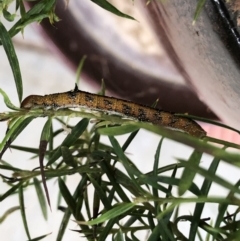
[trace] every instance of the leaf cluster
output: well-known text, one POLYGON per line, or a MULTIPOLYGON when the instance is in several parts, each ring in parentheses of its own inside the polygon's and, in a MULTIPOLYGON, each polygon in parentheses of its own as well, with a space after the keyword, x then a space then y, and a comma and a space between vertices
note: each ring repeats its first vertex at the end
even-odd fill
MULTIPOLYGON (((240 194, 239 183, 233 184, 216 174, 217 168, 220 162, 225 161, 239 168, 239 155, 225 151, 228 147, 239 148, 238 146, 225 142, 221 143, 226 145, 221 148, 212 145, 205 140, 200 140, 194 137, 148 124, 124 120, 119 117, 108 116, 103 114, 99 115, 90 114, 81 120, 74 126, 68 126, 71 130, 59 146, 54 147, 54 139, 65 130, 63 129, 53 130, 53 119, 63 123, 58 117, 63 115, 70 116, 77 111, 72 110, 54 111, 44 111, 40 110, 20 111, 9 112, 19 116, 10 121, 8 132, 1 148, 1 155, 8 147, 30 153, 34 156, 39 155, 40 169, 26 170, 13 167, 7 162, 2 160, 0 169, 11 171, 11 176, 5 176, 0 174, 5 183, 9 184, 9 190, 1 195, 0 202, 12 195, 19 195, 19 206, 28 238, 32 241, 28 228, 24 205, 24 194, 30 186, 35 186, 43 215, 47 217, 47 200, 50 206, 51 197, 48 193, 46 181, 58 179, 59 196, 65 200, 66 206, 61 206, 59 201, 57 208, 65 213, 58 233, 57 241, 62 239, 72 215, 80 228, 76 231, 89 240, 105 240, 109 235, 115 240, 141 240, 138 236, 139 231, 146 231, 146 240, 156 240, 160 237, 164 240, 195 240, 196 236, 201 237, 199 230, 203 230, 211 237, 217 240, 233 240, 238 234, 238 222, 237 217, 240 201, 235 194, 240 194), (125 153, 130 144, 136 139, 140 127, 195 148, 188 160, 178 159, 178 163, 159 167, 160 154, 163 142, 161 138, 155 154, 152 171, 148 173, 141 172, 125 153), (33 148, 11 145, 12 142, 34 118, 44 115, 50 116, 43 129, 38 148, 33 148), (220 207, 216 218, 208 217, 202 217, 204 206, 208 203, 215 203, 220 207), (225 196, 212 197, 209 193, 212 183, 216 183, 229 190, 229 194, 225 196), (184 203, 195 203, 195 208, 192 215, 178 215, 178 209, 184 203), (66 183, 69 175, 79 175, 79 182, 74 192, 71 193, 66 183), (199 166, 203 153, 208 153, 214 156, 211 164, 208 170, 199 166), (178 223, 184 220, 191 222, 191 227, 188 239, 178 228, 178 223), (124 134, 129 133, 122 147, 114 136, 124 134), (203 184, 199 186, 194 181, 195 174, 200 174, 204 179, 203 184), (89 117, 104 120, 89 128, 89 117), (100 141, 103 134, 108 136, 110 144, 106 145, 100 141), (226 211, 230 205, 236 206, 236 211, 230 214, 226 211), (93 203, 89 194, 92 187, 94 190, 93 203), (215 221, 215 225, 209 224, 210 219, 215 221), (183 169, 180 179, 177 174, 183 169), (187 191, 191 197, 183 196, 187 191), (41 181, 44 185, 45 195, 41 185, 41 181), (47 161, 45 166, 43 160, 44 156, 47 161)), ((14 207, 8 211, 6 215, 10 214, 14 207)), ((79 110, 78 114, 85 115, 79 110)))

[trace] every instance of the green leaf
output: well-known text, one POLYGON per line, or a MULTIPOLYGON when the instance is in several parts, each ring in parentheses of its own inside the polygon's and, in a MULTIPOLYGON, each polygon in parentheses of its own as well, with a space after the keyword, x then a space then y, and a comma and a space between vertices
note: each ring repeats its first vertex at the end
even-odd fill
POLYGON ((51 210, 51 204, 48 189, 47 187, 45 174, 43 160, 44 162, 44 158, 46 151, 47 145, 50 138, 52 124, 52 120, 50 117, 45 124, 42 131, 40 140, 39 151, 39 160, 41 175, 44 188, 46 196, 48 203, 48 204, 51 210))
POLYGON ((102 185, 101 187, 92 175, 88 175, 89 178, 91 182, 94 187, 98 197, 99 197, 102 202, 104 206, 107 210, 111 209, 112 206, 107 197, 106 194, 102 188, 102 185))
POLYGON ((58 235, 56 241, 61 241, 63 237, 64 233, 66 229, 70 218, 72 213, 71 212, 69 208, 68 207, 63 216, 63 219, 62 219, 58 233, 58 235))
POLYGON ((28 117, 27 117, 19 124, 17 129, 12 133, 11 138, 11 144, 18 136, 25 128, 34 118, 35 120, 35 117, 30 116, 28 117))
POLYGON ((12 213, 20 209, 20 207, 18 206, 10 208, 0 217, 0 224, 12 213))
POLYGON ((25 210, 24 199, 23 188, 22 184, 19 188, 19 199, 21 214, 25 230, 26 233, 29 240, 31 240, 31 239, 28 226, 26 216, 25 210))
MULTIPOLYGON (((151 175, 142 175, 138 180, 139 184, 146 183, 160 190, 165 193, 167 193, 170 191, 165 187, 163 187, 158 184, 159 182, 173 186, 179 186, 180 178, 170 177, 162 175, 155 176, 151 175)), ((194 182, 192 183, 188 190, 197 196, 201 195, 201 193, 199 189, 194 182)))
POLYGON ((183 144, 185 144, 194 148, 200 152, 205 152, 226 162, 229 164, 240 167, 240 163, 239 161, 240 155, 235 153, 231 153, 209 144, 203 140, 200 139, 180 132, 167 129, 160 126, 155 126, 147 123, 133 122, 133 124, 141 128, 143 128, 152 132, 166 137, 172 140, 174 140, 183 144))
POLYGON ((117 192, 120 197, 124 202, 128 202, 130 201, 128 197, 122 188, 117 182, 112 168, 110 164, 106 161, 102 161, 104 162, 100 162, 99 164, 101 167, 101 168, 105 174, 106 174, 112 185, 114 190, 117 192))
POLYGON ((18 95, 19 101, 21 103, 23 91, 22 83, 22 79, 20 69, 19 64, 11 38, 9 35, 9 34, 3 24, 0 21, 0 38, 5 51, 8 58, 8 60, 12 69, 13 74, 18 95))
POLYGON ((5 9, 3 9, 3 15, 6 20, 10 22, 14 21, 16 14, 12 14, 5 9))
POLYGON ((17 30, 23 31, 24 28, 30 24, 35 22, 39 22, 39 23, 44 19, 50 16, 48 15, 50 14, 40 14, 42 15, 37 14, 36 15, 32 15, 31 18, 29 18, 25 20, 22 21, 21 24, 20 24, 16 27, 16 31, 17 30))
POLYGON ((71 152, 68 147, 62 146, 61 147, 61 151, 63 159, 63 160, 67 165, 72 167, 77 168, 77 166, 78 166, 73 157, 71 152))
MULTIPOLYGON (((92 218, 96 218, 99 214, 100 206, 100 200, 99 193, 98 195, 100 189, 101 189, 100 184, 101 186, 101 176, 97 176, 95 181, 93 177, 93 182, 97 183, 97 186, 93 184, 95 189, 94 192, 93 196, 92 213, 92 218), (99 183, 99 186, 98 184, 99 183)), ((91 217, 91 212, 89 206, 90 206, 89 203, 88 193, 87 188, 84 196, 86 196, 87 197, 83 199, 86 199, 85 203, 89 204, 87 206, 86 204, 86 209, 88 217, 89 220, 91 217)), ((111 205, 106 196, 103 190, 104 197, 105 195, 106 200, 110 205, 111 208, 111 205)), ((92 182, 91 178, 90 180, 90 175, 89 177, 90 181, 92 182)))
POLYGON ((139 128, 135 126, 131 125, 124 125, 120 126, 110 127, 104 128, 100 128, 98 129, 98 133, 102 135, 114 136, 118 135, 122 135, 139 130, 139 128))
POLYGON ((71 194, 68 189, 66 185, 60 177, 58 180, 58 182, 60 191, 65 201, 70 209, 73 215, 74 213, 75 215, 76 203, 73 196, 71 194))
POLYGON ((38 21, 42 20, 44 18, 51 17, 52 13, 50 12, 52 12, 56 2, 55 0, 44 0, 37 2, 29 11, 25 13, 25 11, 22 6, 21 11, 22 18, 16 23, 12 27, 9 31, 9 36, 12 37, 16 35, 19 31, 21 31, 23 26, 26 26, 26 22, 28 22, 29 25, 31 22, 38 21))
POLYGON ((3 163, 3 165, 0 165, 0 169, 8 170, 17 171, 21 171, 21 169, 11 166, 10 164, 2 160, 1 159, 1 163, 3 163))
POLYGON ((159 227, 158 225, 161 235, 162 233, 162 237, 164 237, 163 240, 167 240, 176 241, 176 240, 173 235, 171 231, 172 230, 168 228, 166 222, 165 224, 164 219, 160 219, 159 222, 159 227))
MULTIPOLYGON (((64 139, 61 145, 62 146, 64 146, 69 147, 75 143, 86 129, 88 125, 89 121, 88 119, 82 119, 72 130, 70 134, 64 139)), ((47 166, 50 165, 56 161, 61 155, 61 148, 59 147, 53 154, 51 157, 51 158, 47 164, 47 166)))
POLYGON ((126 156, 120 146, 120 145, 117 140, 113 136, 109 136, 109 139, 114 149, 114 150, 122 164, 123 164, 127 172, 131 179, 135 189, 137 190, 139 196, 140 195, 147 195, 147 192, 143 189, 141 187, 134 177, 134 175, 138 176, 139 177, 143 175, 139 170, 126 156))
POLYGON ((147 215, 148 221, 151 231, 157 226, 155 224, 154 221, 153 213, 150 211, 148 211, 147 215))
MULTIPOLYGON (((224 215, 226 214, 228 206, 230 205, 228 204, 222 204, 220 205, 219 205, 218 209, 218 213, 216 219, 214 227, 216 229, 218 229, 223 221, 223 219, 225 223, 225 220, 224 215)), ((231 189, 229 189, 229 192, 226 198, 227 199, 234 197, 235 193, 235 191, 231 189)), ((239 179, 235 185, 233 186, 238 187, 240 186, 240 181, 239 179)), ((217 233, 212 236, 214 237, 212 238, 217 237, 217 233)), ((233 223, 234 225, 234 222, 233 223)))
MULTIPOLYGON (((148 241, 155 241, 159 240, 160 232, 160 228, 161 228, 159 224, 155 226, 150 235, 148 238, 148 241)), ((167 238, 166 240, 168 240, 167 238)))
POLYGON ((124 153, 117 140, 113 136, 109 136, 109 139, 113 147, 115 152, 118 157, 120 162, 124 165, 124 167, 126 170, 132 181, 132 183, 138 194, 139 195, 145 195, 149 194, 144 190, 136 180, 134 176, 135 175, 138 177, 142 177, 143 175, 139 170, 134 163, 129 160, 124 153))
MULTIPOLYGON (((161 138, 161 140, 159 142, 154 158, 153 172, 154 176, 158 176, 158 168, 159 164, 160 152, 164 138, 161 138)), ((158 189, 157 189, 153 187, 152 190, 153 195, 156 197, 160 196, 159 195, 158 193, 158 189)), ((155 210, 158 211, 158 203, 155 202, 154 205, 155 203, 155 210)))
POLYGON ((139 129, 136 131, 131 133, 123 145, 122 148, 123 151, 127 151, 126 150, 136 136, 139 131, 139 129))
POLYGON ((163 138, 160 139, 162 140, 160 140, 155 154, 154 161, 153 171, 154 175, 156 175, 157 177, 158 173, 158 168, 159 164, 160 152, 162 146, 163 140, 163 138))
MULTIPOLYGON (((131 241, 140 241, 142 240, 138 239, 134 233, 135 232, 131 232, 131 239, 132 237, 131 241)), ((156 238, 156 241, 159 240, 159 236, 157 240, 156 238)), ((148 240, 149 240, 149 239, 148 238, 148 240)))
MULTIPOLYGON (((69 207, 68 207, 64 214, 64 216, 61 223, 56 241, 61 241, 62 239, 71 215, 71 212, 69 207)), ((78 185, 73 195, 74 203, 77 199, 81 201, 82 200, 83 192, 87 184, 88 179, 86 175, 83 175, 81 180, 78 185)), ((81 208, 80 206, 77 210, 78 212, 72 214, 77 216, 74 217, 77 218, 77 217, 82 220, 84 220, 84 218, 82 214, 81 213, 81 208)), ((81 226, 81 229, 89 233, 90 232, 89 227, 85 226, 81 226)))
POLYGON ((204 169, 197 165, 193 164, 190 166, 187 165, 187 162, 184 161, 180 159, 177 160, 180 161, 182 165, 187 166, 188 168, 194 172, 195 172, 207 179, 220 185, 221 186, 233 191, 236 193, 240 194, 240 189, 239 189, 233 185, 229 182, 225 180, 217 175, 214 175, 207 170, 204 169))
POLYGON ((123 233, 121 229, 121 227, 118 231, 116 236, 114 240, 117 241, 125 241, 123 233))
POLYGON ((105 241, 107 238, 110 233, 111 235, 111 232, 113 229, 114 224, 118 222, 118 218, 116 217, 117 218, 113 218, 108 221, 104 228, 102 232, 100 232, 99 236, 98 241, 105 241))
MULTIPOLYGON (((176 116, 187 118, 194 119, 192 120, 197 120, 202 122, 207 123, 218 126, 234 131, 238 133, 239 134, 240 134, 240 130, 238 129, 236 129, 230 126, 215 120, 205 118, 197 116, 186 114, 173 114, 176 116)), ((210 139, 210 140, 213 138, 206 136, 208 137, 204 137, 208 140, 210 139)))
MULTIPOLYGON (((92 218, 91 214, 92 215, 91 213, 89 200, 88 196, 89 197, 88 193, 88 189, 86 189, 83 194, 83 200, 85 208, 85 210, 87 214, 88 219, 95 218, 94 215, 92 218)), ((93 210, 93 215, 95 214, 93 210)))
POLYGON ((52 124, 52 120, 53 119, 49 118, 48 119, 44 126, 42 131, 40 140, 43 141, 49 141, 51 132, 52 124))
POLYGON ((32 15, 38 14, 47 13, 51 12, 51 11, 54 7, 56 3, 56 1, 54 0, 43 0, 39 2, 27 12, 28 16, 26 17, 34 16, 32 15))
MULTIPOLYGON (((25 18, 24 17, 26 13, 25 7, 22 0, 18 1, 17 0, 17 4, 19 4, 20 11, 21 17, 21 18, 25 18)), ((16 10, 17 12, 18 7, 16 10)))
POLYGON ((178 192, 181 197, 189 188, 193 182, 194 176, 195 178, 196 173, 189 169, 188 170, 188 166, 195 165, 199 165, 202 155, 203 154, 195 150, 190 157, 186 166, 182 174, 179 185, 178 192))
POLYGON ((46 177, 60 177, 66 175, 72 175, 76 173, 84 173, 82 174, 89 173, 99 173, 99 168, 92 168, 92 167, 88 165, 84 165, 77 168, 65 169, 48 170, 46 171, 45 172, 46 177))
POLYGON ((39 152, 39 147, 35 148, 26 147, 22 146, 19 146, 11 145, 11 148, 22 151, 34 154, 37 154, 38 156, 39 152))
POLYGON ((101 86, 100 90, 97 94, 104 96, 105 96, 105 94, 106 88, 104 79, 102 79, 101 82, 101 86))
MULTIPOLYGON (((141 175, 138 180, 139 180, 139 185, 143 184, 141 183, 147 184, 151 186, 156 189, 156 193, 157 191, 157 190, 162 192, 166 194, 169 194, 169 192, 167 188, 162 185, 161 185, 157 182, 155 181, 161 177, 157 176, 151 176, 141 175)), ((156 195, 155 191, 154 194, 155 195, 156 195)))
POLYGON ((3 96, 5 105, 10 109, 15 110, 20 110, 20 108, 15 106, 15 105, 12 104, 9 98, 5 92, 0 88, 0 94, 3 96))
POLYGON ((24 182, 19 182, 19 183, 10 188, 9 190, 2 195, 0 197, 0 202, 1 202, 16 191, 23 183, 24 182))
POLYGON ((29 117, 28 117, 22 121, 20 123, 17 128, 15 128, 10 137, 5 143, 5 144, 0 154, 0 159, 2 159, 2 157, 6 150, 8 149, 11 144, 17 137, 25 128, 25 127, 35 118, 31 116, 29 117))
POLYGON ((51 234, 51 233, 47 234, 31 239, 27 241, 38 241, 43 239, 51 234))
POLYGON ((85 54, 81 59, 77 69, 76 76, 76 83, 75 81, 77 87, 78 85, 79 87, 80 78, 84 63, 87 57, 85 54))
POLYGON ((115 207, 103 214, 99 217, 90 221, 84 222, 86 221, 78 221, 76 222, 80 224, 91 225, 95 225, 106 221, 110 219, 112 219, 121 215, 133 208, 136 204, 134 203, 122 203, 115 206, 115 207))
POLYGON ((111 144, 113 147, 116 154, 128 172, 129 176, 134 175, 138 176, 142 175, 142 174, 133 163, 130 163, 130 162, 124 153, 120 145, 115 137, 111 136, 109 136, 109 141, 110 139, 111 144))
MULTIPOLYGON (((195 209, 193 215, 193 219, 195 222, 191 224, 191 226, 189 234, 189 239, 191 240, 195 240, 195 236, 197 232, 198 226, 198 225, 200 221, 205 203, 199 203, 195 205, 195 209)), ((201 188, 201 191, 202 195, 208 196, 209 191, 212 184, 212 181, 205 178, 201 188)), ((218 158, 214 158, 209 168, 208 167, 208 172, 213 175, 215 175, 216 172, 220 161, 218 158)))
POLYGON ((47 207, 46 202, 42 188, 40 183, 38 179, 36 178, 33 179, 35 188, 38 198, 39 202, 42 212, 42 213, 44 217, 46 221, 47 219, 47 207))
POLYGON ((116 15, 121 17, 130 19, 135 20, 134 18, 128 15, 121 12, 115 7, 107 1, 105 0, 90 0, 93 2, 104 9, 116 15))
POLYGON ((1 152, 4 148, 7 142, 11 140, 11 136, 14 134, 15 135, 18 131, 19 126, 22 126, 22 122, 23 122, 25 117, 23 116, 24 117, 20 117, 15 120, 14 121, 12 125, 8 131, 0 144, 0 150, 1 152))
POLYGON ((194 14, 194 18, 193 25, 194 25, 201 12, 202 11, 204 6, 206 2, 206 0, 198 0, 197 8, 196 9, 194 14))

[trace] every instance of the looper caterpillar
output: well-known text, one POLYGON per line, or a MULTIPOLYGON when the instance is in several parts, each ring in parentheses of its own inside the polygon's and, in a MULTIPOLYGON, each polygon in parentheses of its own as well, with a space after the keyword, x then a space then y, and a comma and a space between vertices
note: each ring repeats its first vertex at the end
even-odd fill
POLYGON ((124 100, 112 97, 104 96, 81 91, 77 87, 72 91, 60 93, 56 93, 43 96, 37 95, 31 95, 25 98, 21 104, 21 108, 26 109, 34 109, 38 108, 47 109, 73 108, 82 108, 97 111, 104 112, 110 114, 116 114, 125 117, 137 120, 151 123, 155 125, 160 125, 169 128, 185 132, 193 136, 201 138, 206 136, 206 132, 202 128, 201 126, 194 121, 188 118, 176 116, 174 113, 169 112, 154 108, 124 100))

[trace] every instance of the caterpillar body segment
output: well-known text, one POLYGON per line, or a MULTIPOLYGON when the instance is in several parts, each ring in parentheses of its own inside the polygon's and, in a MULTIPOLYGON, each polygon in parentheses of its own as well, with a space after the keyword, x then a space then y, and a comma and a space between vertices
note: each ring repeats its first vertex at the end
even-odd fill
POLYGON ((191 119, 174 115, 174 113, 169 112, 139 104, 133 102, 112 97, 104 96, 81 91, 75 88, 75 90, 61 93, 57 93, 43 96, 37 95, 31 95, 25 98, 21 104, 21 108, 26 109, 35 109, 37 108, 48 109, 77 108, 75 107, 91 110, 103 112, 111 114, 116 114, 125 117, 141 121, 148 122, 158 125, 177 130, 182 131, 194 136, 201 138, 206 136, 206 132, 202 128, 200 125, 191 119))

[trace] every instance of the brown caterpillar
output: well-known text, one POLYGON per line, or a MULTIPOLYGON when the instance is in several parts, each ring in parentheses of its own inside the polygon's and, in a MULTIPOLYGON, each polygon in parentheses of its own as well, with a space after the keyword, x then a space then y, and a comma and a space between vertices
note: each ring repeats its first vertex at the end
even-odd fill
POLYGON ((99 111, 112 114, 116 114, 125 117, 141 121, 147 122, 151 122, 152 124, 159 125, 169 128, 185 132, 193 136, 201 138, 206 136, 206 132, 201 128, 201 126, 194 121, 190 119, 182 117, 179 117, 170 112, 163 111, 159 109, 152 108, 144 105, 134 103, 130 101, 120 99, 112 97, 104 96, 81 91, 77 87, 72 91, 61 93, 57 93, 43 96, 37 95, 31 95, 25 98, 21 104, 21 108, 26 109, 33 109, 38 108, 49 109, 72 108, 76 107, 99 111))

